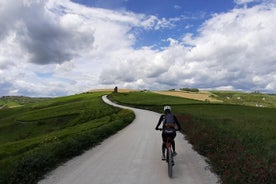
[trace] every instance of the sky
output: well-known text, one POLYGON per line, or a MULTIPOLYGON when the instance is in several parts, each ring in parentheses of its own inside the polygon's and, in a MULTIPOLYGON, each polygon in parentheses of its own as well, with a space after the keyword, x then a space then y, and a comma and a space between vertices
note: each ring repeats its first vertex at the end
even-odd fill
POLYGON ((276 93, 276 0, 151 0, 18 0, 0 0, 0 96, 15 95, 38 97, 53 97, 77 94, 94 89, 111 88, 115 87, 131 89, 164 90, 186 88, 197 88, 203 90, 234 90, 248 92, 276 93))

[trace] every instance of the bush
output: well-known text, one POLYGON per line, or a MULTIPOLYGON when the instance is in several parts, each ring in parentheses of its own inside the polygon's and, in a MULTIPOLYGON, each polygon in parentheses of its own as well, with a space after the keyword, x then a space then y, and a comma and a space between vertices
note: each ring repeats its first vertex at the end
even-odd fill
POLYGON ((195 88, 180 88, 180 90, 190 92, 199 92, 199 89, 195 88))

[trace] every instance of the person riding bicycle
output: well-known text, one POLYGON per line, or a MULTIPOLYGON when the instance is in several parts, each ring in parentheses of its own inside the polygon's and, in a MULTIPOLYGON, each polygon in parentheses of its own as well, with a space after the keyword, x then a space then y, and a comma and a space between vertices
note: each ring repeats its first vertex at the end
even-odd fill
POLYGON ((163 123, 162 130, 162 141, 163 139, 162 148, 162 160, 165 160, 165 155, 166 143, 167 137, 171 137, 173 139, 172 144, 173 154, 175 155, 177 154, 175 150, 175 143, 174 139, 176 136, 176 130, 181 130, 181 127, 175 115, 171 113, 171 107, 169 106, 164 106, 164 113, 166 114, 161 115, 157 124, 155 128, 156 130, 160 130, 159 127, 161 123, 163 123))

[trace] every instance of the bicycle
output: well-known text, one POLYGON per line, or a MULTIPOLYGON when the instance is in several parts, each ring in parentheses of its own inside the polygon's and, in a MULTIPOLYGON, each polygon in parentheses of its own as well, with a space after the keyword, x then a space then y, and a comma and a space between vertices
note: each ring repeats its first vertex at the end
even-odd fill
MULTIPOLYGON (((166 147, 165 157, 167 164, 168 162, 168 175, 171 179, 173 175, 173 171, 174 161, 173 156, 172 143, 173 139, 169 136, 168 135, 166 142, 165 141, 166 147)), ((164 129, 157 129, 161 131, 164 129)))

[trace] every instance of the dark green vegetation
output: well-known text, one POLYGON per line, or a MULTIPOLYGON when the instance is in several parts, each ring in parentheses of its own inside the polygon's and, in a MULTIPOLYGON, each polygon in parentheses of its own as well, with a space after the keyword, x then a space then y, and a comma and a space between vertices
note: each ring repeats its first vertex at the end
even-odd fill
MULTIPOLYGON (((193 145, 194 149, 208 158, 208 162, 212 165, 212 170, 220 176, 222 183, 227 184, 271 184, 276 182, 276 108, 264 108, 241 105, 225 104, 213 104, 195 101, 188 99, 161 95, 149 92, 133 92, 126 94, 112 94, 111 99, 120 103, 127 104, 132 104, 136 107, 144 108, 159 112, 162 112, 163 106, 168 104, 172 106, 174 114, 176 113, 182 125, 186 137, 193 145)), ((257 100, 250 96, 251 101, 257 100)))
POLYGON ((127 110, 122 110, 118 108, 112 107, 102 102, 101 97, 104 93, 97 93, 83 94, 45 100, 20 107, 0 110, 0 183, 29 183, 27 184, 35 183, 46 173, 62 162, 81 153, 85 150, 90 148, 98 144, 104 139, 129 124, 134 118, 134 114, 127 110))
POLYGON ((180 88, 180 90, 190 92, 199 92, 199 89, 195 88, 180 88))

